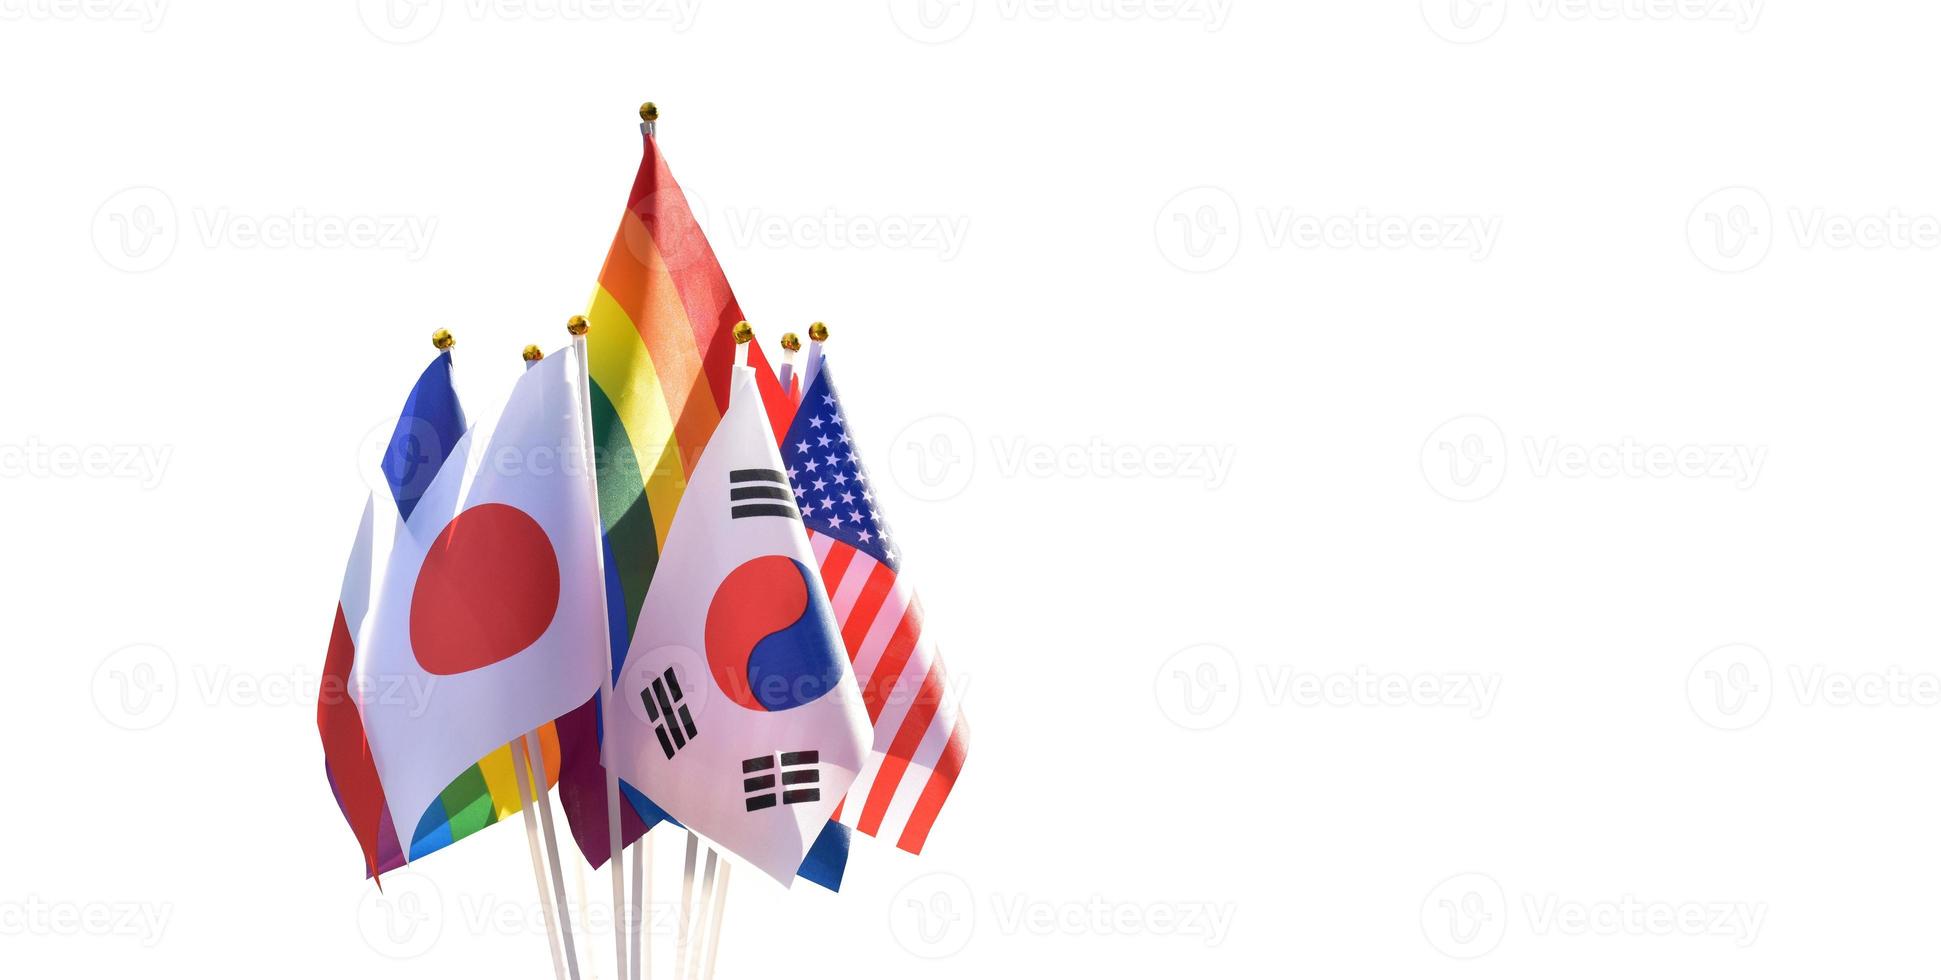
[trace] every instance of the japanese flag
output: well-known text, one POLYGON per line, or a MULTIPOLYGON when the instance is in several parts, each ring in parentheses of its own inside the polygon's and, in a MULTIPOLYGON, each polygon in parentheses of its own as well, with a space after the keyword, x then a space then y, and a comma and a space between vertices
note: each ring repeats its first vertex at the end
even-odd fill
POLYGON ((352 689, 394 826, 407 836, 436 796, 459 774, 501 745, 581 705, 599 689, 605 650, 604 586, 597 561, 599 526, 582 422, 584 405, 578 360, 569 347, 522 374, 497 422, 466 432, 405 520, 384 521, 373 547, 373 569, 383 571, 356 644, 352 689))
POLYGON ((750 368, 735 369, 730 406, 693 470, 643 605, 615 694, 621 707, 610 715, 608 760, 622 776, 686 826, 787 884, 860 769, 870 741, 870 724, 796 507, 789 475, 785 472, 750 368))

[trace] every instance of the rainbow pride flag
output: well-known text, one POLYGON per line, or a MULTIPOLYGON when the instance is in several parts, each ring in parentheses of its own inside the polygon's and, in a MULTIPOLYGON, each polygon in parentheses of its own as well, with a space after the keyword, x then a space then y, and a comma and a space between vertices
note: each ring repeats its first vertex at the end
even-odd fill
MULTIPOLYGON (((711 248, 651 135, 644 135, 643 159, 587 311, 591 411, 598 459, 597 474, 607 553, 609 622, 616 673, 626 651, 688 477, 726 409, 736 346, 732 330, 744 317, 711 248)), ((579 846, 593 867, 603 864, 608 854, 604 777, 598 763, 597 706, 592 703, 558 721, 566 770, 559 795, 579 846)), ((758 344, 750 344, 749 360, 775 431, 785 431, 793 409, 758 344)), ((623 844, 650 828, 637 811, 662 816, 634 792, 635 807, 623 807, 623 844)))
MULTIPOLYGON (((510 745, 501 747, 471 767, 452 782, 428 808, 415 829, 408 848, 404 847, 387 812, 381 813, 377 846, 377 874, 387 873, 463 839, 522 810, 516 779, 512 750, 510 745)), ((560 742, 553 722, 540 728, 541 749, 548 787, 557 785, 560 774, 560 742)), ((346 803, 327 764, 326 775, 341 810, 346 803)))

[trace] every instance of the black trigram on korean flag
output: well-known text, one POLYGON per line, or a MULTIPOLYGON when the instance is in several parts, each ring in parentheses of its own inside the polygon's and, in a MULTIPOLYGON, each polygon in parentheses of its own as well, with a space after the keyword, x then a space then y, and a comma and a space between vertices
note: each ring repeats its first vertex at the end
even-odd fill
POLYGON ((801 520, 794 505, 794 497, 789 488, 787 476, 781 470, 763 469, 733 469, 729 473, 731 518, 760 517, 781 517, 801 520))
POLYGON ((753 812, 777 805, 776 789, 778 772, 781 790, 780 803, 784 805, 816 801, 820 799, 818 762, 819 752, 812 750, 780 753, 777 767, 777 756, 769 755, 743 760, 742 767, 746 811, 753 812))
POLYGON ((659 742, 667 758, 672 759, 677 752, 698 734, 687 706, 683 702, 683 694, 673 668, 669 667, 639 693, 659 742))

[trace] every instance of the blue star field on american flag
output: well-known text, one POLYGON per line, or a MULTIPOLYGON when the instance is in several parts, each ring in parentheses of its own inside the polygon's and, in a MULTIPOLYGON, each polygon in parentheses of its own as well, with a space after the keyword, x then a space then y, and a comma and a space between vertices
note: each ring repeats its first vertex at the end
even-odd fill
POLYGON ((888 528, 877 509, 874 492, 852 442, 848 422, 842 410, 826 363, 802 396, 802 400, 781 447, 784 464, 806 528, 853 546, 895 570, 900 560, 888 528))

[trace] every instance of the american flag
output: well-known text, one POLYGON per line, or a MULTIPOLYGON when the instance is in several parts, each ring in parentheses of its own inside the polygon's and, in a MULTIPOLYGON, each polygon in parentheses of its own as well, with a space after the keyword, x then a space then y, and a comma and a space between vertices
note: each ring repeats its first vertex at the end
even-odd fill
POLYGON ((940 657, 924 629, 922 607, 898 571, 902 560, 860 460, 825 362, 810 380, 781 447, 785 465, 874 730, 873 750, 836 817, 871 836, 895 837, 898 848, 918 854, 962 767, 969 733, 940 657))

